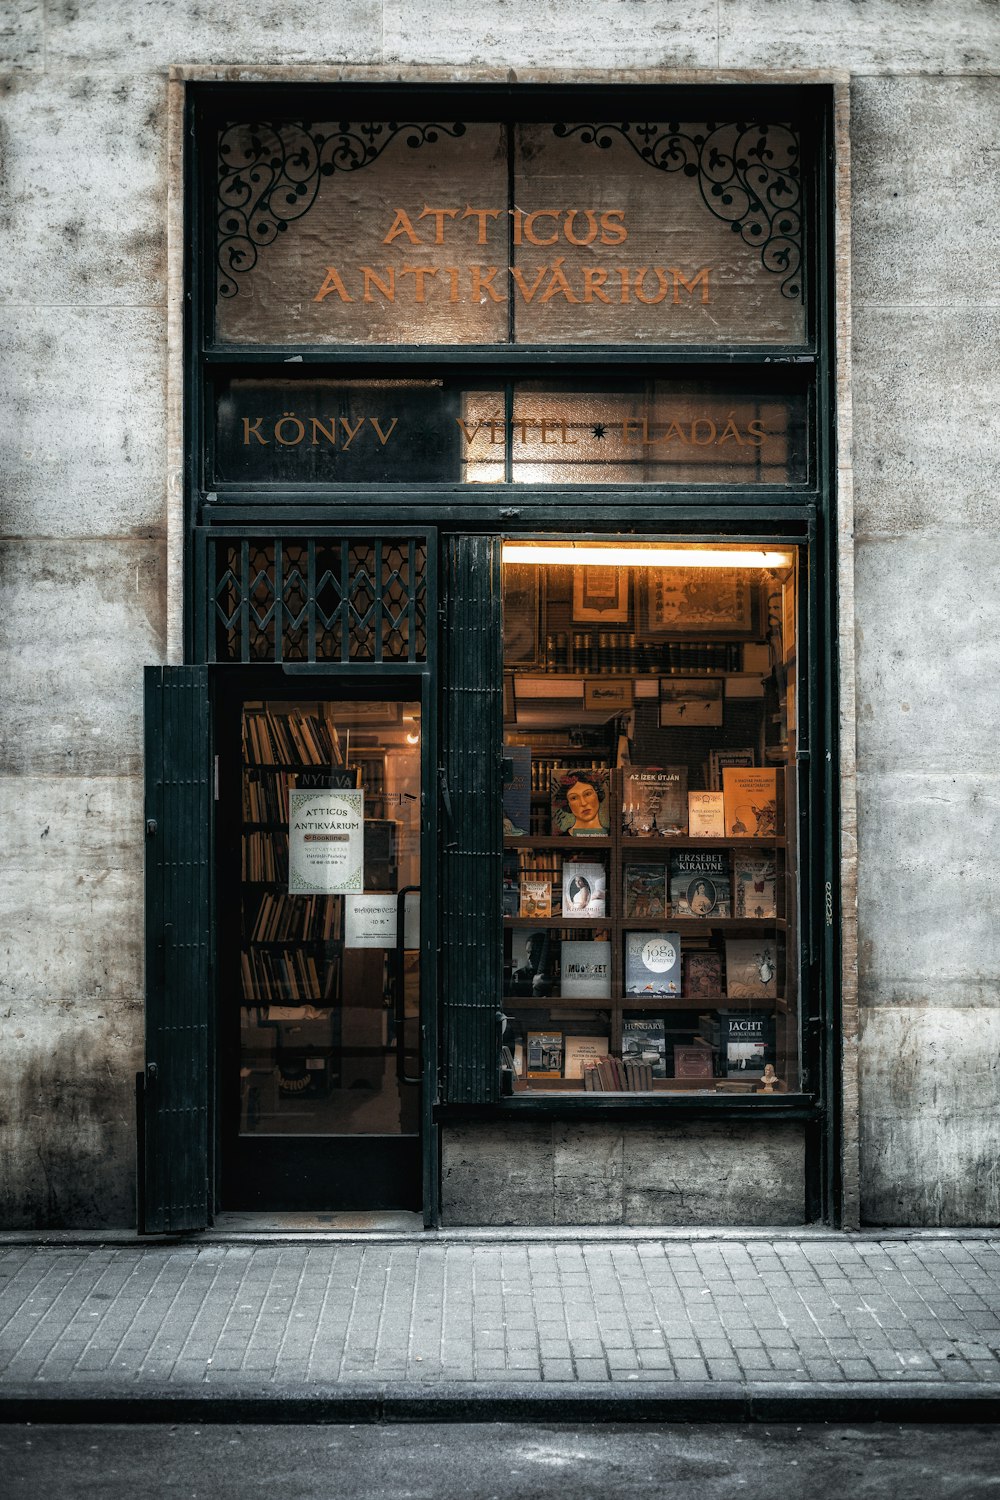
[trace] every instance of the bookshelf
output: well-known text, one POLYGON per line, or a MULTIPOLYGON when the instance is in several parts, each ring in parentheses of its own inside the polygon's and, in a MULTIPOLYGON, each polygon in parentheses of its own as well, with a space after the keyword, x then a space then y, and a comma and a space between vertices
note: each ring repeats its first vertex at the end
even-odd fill
MULTIPOLYGON (((514 936, 527 930, 546 932, 552 955, 551 990, 529 994, 505 992, 502 1006, 515 1025, 507 1040, 522 1038, 522 1074, 515 1079, 516 1093, 582 1091, 584 1080, 559 1077, 527 1078, 528 1031, 606 1038, 610 1055, 621 1058, 625 1023, 640 1018, 663 1017, 669 1069, 673 1045, 704 1046, 712 1059, 713 1076, 654 1078, 649 1085, 653 1093, 750 1092, 757 1084, 720 1074, 719 1043, 712 1030, 730 1012, 766 1013, 781 1091, 787 1090, 789 1072, 794 1073, 795 1035, 794 977, 787 962, 789 883, 794 877, 786 837, 789 803, 783 767, 776 769, 777 817, 774 834, 764 837, 699 838, 684 834, 629 836, 622 834, 624 771, 609 768, 609 825, 607 836, 572 837, 549 831, 505 835, 506 878, 512 874, 512 859, 516 858, 519 883, 543 869, 553 888, 551 916, 505 915, 505 991, 511 991, 507 976, 514 974, 514 936), (775 915, 769 916, 672 915, 669 903, 661 916, 625 916, 625 872, 630 864, 662 866, 668 893, 671 853, 680 850, 710 851, 720 855, 729 875, 731 902, 735 902, 737 857, 749 854, 774 862, 775 915), (679 933, 681 953, 681 989, 679 994, 629 994, 626 987, 625 944, 629 932, 679 933), (777 997, 742 997, 726 992, 726 939, 766 939, 775 958, 777 997), (565 942, 590 937, 610 944, 610 994, 583 996, 561 995, 559 955, 565 942), (577 861, 603 863, 606 873, 605 915, 573 918, 562 913, 563 866, 577 861), (686 957, 692 952, 717 954, 721 983, 716 991, 685 993, 686 957)), ((569 749, 558 762, 546 754, 546 773, 592 763, 585 749, 578 762, 569 749)), ((533 789, 531 796, 533 828, 548 816, 549 793, 533 789)))

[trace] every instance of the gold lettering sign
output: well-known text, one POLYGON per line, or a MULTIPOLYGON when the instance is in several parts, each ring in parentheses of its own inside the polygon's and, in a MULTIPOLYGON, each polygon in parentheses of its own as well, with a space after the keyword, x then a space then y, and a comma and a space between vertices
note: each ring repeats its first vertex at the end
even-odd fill
POLYGON ((798 143, 786 125, 519 126, 511 133, 500 124, 305 125, 231 126, 220 135, 217 330, 221 341, 382 344, 800 342, 804 336, 799 211, 798 143))

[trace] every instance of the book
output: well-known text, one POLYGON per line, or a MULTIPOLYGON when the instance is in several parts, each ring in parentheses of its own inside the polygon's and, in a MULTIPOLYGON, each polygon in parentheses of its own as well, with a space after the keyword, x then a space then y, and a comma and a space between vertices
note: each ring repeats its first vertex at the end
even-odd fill
POLYGON ((552 834, 576 837, 608 837, 610 828, 609 805, 610 774, 607 768, 594 767, 562 768, 552 770, 550 785, 552 834))
POLYGON ((728 938, 726 942, 726 995, 730 998, 777 998, 777 963, 775 943, 771 940, 754 938, 728 938))
POLYGON ((725 838, 724 798, 722 792, 700 791, 688 793, 688 832, 690 837, 725 838))
POLYGON ((604 864, 565 860, 562 867, 562 915, 569 917, 604 917, 606 913, 606 875, 604 864))
POLYGON ((622 1060, 632 1060, 650 1065, 653 1077, 663 1078, 667 1076, 666 1063, 666 1033, 665 1022, 662 1017, 644 1018, 631 1017, 622 1019, 622 1060))
POLYGON ((721 1069, 727 1077, 745 1078, 749 1075, 762 1077, 767 1061, 773 1061, 773 1023, 771 1015, 756 1011, 724 1011, 718 1011, 718 1047, 721 1069))
POLYGON ((521 928, 511 932, 511 968, 507 991, 512 996, 548 996, 553 988, 553 947, 548 930, 521 928))
POLYGON ((723 787, 722 775, 726 767, 750 768, 756 765, 755 753, 752 747, 731 748, 714 749, 709 752, 708 769, 708 789, 717 792, 722 791, 723 787))
POLYGON ((723 850, 676 849, 670 853, 670 899, 672 916, 705 918, 730 916, 731 898, 728 852, 723 850))
POLYGON ((671 995, 680 993, 680 935, 675 932, 639 932, 625 933, 625 993, 629 995, 671 995))
POLYGON ((683 834, 687 827, 687 766, 647 767, 633 766, 624 773, 623 783, 622 831, 625 837, 655 838, 683 834))
POLYGON ((520 904, 519 863, 518 854, 514 851, 505 851, 503 855, 503 865, 502 909, 504 917, 517 917, 520 913, 520 904))
POLYGON ((713 1054, 711 1048, 704 1045, 675 1045, 673 1049, 674 1078, 712 1078, 714 1074, 713 1065, 713 1054))
POLYGON ((611 998, 611 946, 609 940, 566 940, 561 945, 561 998, 611 998))
POLYGON ((722 678, 698 677, 668 677, 659 679, 659 727, 682 726, 722 726, 724 719, 724 682, 722 678))
POLYGON ((511 761, 513 770, 511 779, 504 785, 502 794, 503 828, 504 834, 511 837, 528 835, 530 831, 531 791, 531 747, 505 744, 503 748, 504 758, 511 761))
POLYGON ((723 771, 724 808, 727 837, 773 837, 777 828, 777 773, 775 768, 742 768, 726 767, 723 771))
POLYGON ((527 1071, 527 1078, 550 1078, 562 1076, 563 1053, 563 1037, 561 1032, 537 1031, 528 1031, 526 1035, 527 1071))
POLYGON ((722 994, 722 975, 721 954, 714 952, 691 951, 684 954, 683 963, 683 995, 690 998, 713 997, 722 994))
POLYGON ((565 1039, 564 1074, 566 1078, 584 1079, 586 1069, 608 1053, 608 1039, 602 1037, 566 1034, 565 1039))
POLYGON ((767 853, 736 852, 734 857, 733 878, 733 913, 735 917, 758 918, 773 918, 777 916, 776 888, 776 869, 774 859, 767 853))
POLYGON ((667 914, 667 867, 662 864, 637 864, 624 866, 624 917, 629 918, 661 918, 667 914))
POLYGON ((523 917, 541 918, 552 915, 552 889, 551 882, 525 879, 520 886, 519 915, 523 917))

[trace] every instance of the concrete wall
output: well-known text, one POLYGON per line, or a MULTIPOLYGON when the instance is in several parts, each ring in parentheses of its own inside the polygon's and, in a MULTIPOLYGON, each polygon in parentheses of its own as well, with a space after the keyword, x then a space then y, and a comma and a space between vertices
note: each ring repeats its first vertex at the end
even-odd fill
POLYGON ((598 78, 608 69, 839 68, 853 73, 855 410, 860 835, 862 1200, 868 1218, 901 1222, 995 1222, 1000 1218, 997 939, 988 922, 999 816, 992 631, 999 587, 993 548, 997 504, 987 467, 996 390, 997 15, 994 0, 559 0, 495 0, 490 6, 422 0, 266 0, 254 7, 145 0, 21 0, 0 14, 0 522, 3 538, 5 704, 0 743, 4 826, 2 971, 0 977, 0 1213, 7 1224, 128 1224, 132 1214, 133 1136, 131 1082, 141 1048, 140 664, 164 659, 166 465, 166 70, 169 64, 362 64, 389 78, 402 65, 509 70, 576 69, 598 78))
POLYGON ((768 1123, 610 1124, 513 1123, 449 1126, 442 1129, 442 1221, 444 1225, 655 1225, 684 1227, 702 1225, 796 1225, 805 1221, 804 1136, 801 1125, 768 1123))

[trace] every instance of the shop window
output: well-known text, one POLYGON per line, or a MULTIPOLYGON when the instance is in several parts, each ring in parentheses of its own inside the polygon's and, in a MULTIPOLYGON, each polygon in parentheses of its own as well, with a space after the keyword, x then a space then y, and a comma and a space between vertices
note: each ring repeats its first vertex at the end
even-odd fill
POLYGON ((796 796, 797 555, 794 548, 580 541, 555 538, 505 546, 503 557, 504 715, 504 1060, 515 1092, 794 1093, 800 1088, 796 796))
POLYGON ((427 546, 424 538, 389 536, 344 536, 231 539, 210 534, 205 539, 211 588, 207 629, 210 660, 250 663, 280 662, 415 663, 426 658, 427 546))

